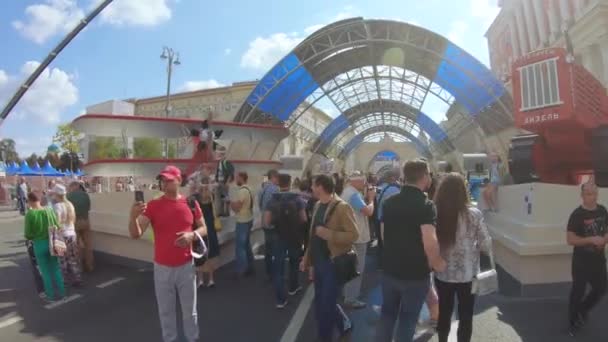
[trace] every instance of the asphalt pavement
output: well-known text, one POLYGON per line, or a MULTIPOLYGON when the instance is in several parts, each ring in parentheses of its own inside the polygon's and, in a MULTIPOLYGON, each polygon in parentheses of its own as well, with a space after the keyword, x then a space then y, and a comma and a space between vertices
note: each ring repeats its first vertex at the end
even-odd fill
MULTIPOLYGON (((85 286, 81 289, 69 291, 68 302, 50 306, 40 300, 35 293, 31 271, 23 243, 21 218, 0 218, 0 342, 62 341, 66 342, 129 341, 161 341, 151 270, 126 268, 113 265, 99 265, 95 272, 86 276, 85 286)), ((275 310, 273 291, 263 272, 261 261, 256 261, 256 277, 237 280, 232 275, 231 264, 217 272, 216 289, 205 289, 199 292, 198 309, 202 341, 311 342, 315 340, 315 324, 311 309, 312 287, 291 298, 288 306, 283 310, 275 310)), ((538 341, 579 341, 600 342, 608 340, 602 323, 608 314, 608 304, 605 300, 592 315, 586 329, 574 339, 565 335, 567 301, 565 293, 562 298, 520 299, 496 295, 480 298, 476 306, 473 341, 533 342, 538 341)), ((366 309, 351 312, 355 328, 352 341, 372 341, 381 303, 381 292, 379 288, 379 273, 374 270, 374 256, 371 252, 363 282, 364 299, 370 304, 366 309)), ((436 341, 436 336, 421 327, 416 341, 436 341)))

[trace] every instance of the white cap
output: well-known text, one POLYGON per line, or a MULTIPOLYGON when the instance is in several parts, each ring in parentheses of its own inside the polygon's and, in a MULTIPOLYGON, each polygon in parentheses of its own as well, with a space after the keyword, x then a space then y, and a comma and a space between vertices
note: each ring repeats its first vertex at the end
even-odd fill
POLYGON ((61 184, 56 184, 51 191, 53 193, 62 196, 66 195, 67 192, 65 186, 61 184))

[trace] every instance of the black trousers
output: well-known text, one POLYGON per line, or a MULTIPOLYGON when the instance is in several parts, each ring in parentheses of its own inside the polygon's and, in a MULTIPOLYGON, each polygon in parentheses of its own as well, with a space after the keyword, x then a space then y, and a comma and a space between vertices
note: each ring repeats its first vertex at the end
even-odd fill
POLYGON ((589 312, 600 300, 606 292, 607 282, 607 277, 606 262, 602 257, 594 258, 582 258, 575 256, 572 262, 572 279, 573 279, 569 305, 569 320, 571 324, 575 324, 578 314, 586 316, 589 312), (592 289, 587 293, 587 285, 592 289))
POLYGON ((472 282, 462 283, 450 283, 441 281, 435 278, 435 285, 438 293, 439 301, 439 318, 437 328, 439 342, 447 342, 449 336, 451 324, 451 320, 454 308, 454 298, 458 298, 458 313, 459 323, 457 337, 457 342, 471 342, 474 305, 475 297, 471 292, 472 282))

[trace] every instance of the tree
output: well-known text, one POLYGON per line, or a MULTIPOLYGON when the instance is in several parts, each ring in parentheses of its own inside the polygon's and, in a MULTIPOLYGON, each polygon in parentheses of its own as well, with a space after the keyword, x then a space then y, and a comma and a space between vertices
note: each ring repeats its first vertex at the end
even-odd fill
POLYGON ((154 138, 143 137, 141 138, 134 138, 133 145, 134 153, 134 157, 141 158, 160 158, 162 155, 162 143, 160 139, 154 138))
POLYGON ((75 171, 78 169, 82 168, 81 162, 79 158, 77 153, 72 153, 64 152, 60 157, 60 162, 58 166, 58 169, 63 170, 68 170, 75 171))
POLYGON ((58 126, 57 132, 53 138, 53 142, 59 143, 60 147, 65 151, 73 153, 77 153, 80 152, 79 139, 80 141, 81 135, 79 132, 72 128, 71 124, 63 124, 58 126))
POLYGON ((114 159, 119 158, 123 156, 123 150, 113 137, 96 137, 94 141, 91 144, 93 145, 91 151, 91 159, 114 159))
POLYGON ((14 140, 12 139, 7 138, 5 139, 0 140, 0 160, 5 161, 13 161, 18 162, 20 159, 18 154, 16 151, 16 144, 14 140))
POLYGON ((37 154, 35 153, 33 153, 29 156, 31 157, 26 158, 26 163, 31 167, 33 167, 38 160, 39 158, 37 154))

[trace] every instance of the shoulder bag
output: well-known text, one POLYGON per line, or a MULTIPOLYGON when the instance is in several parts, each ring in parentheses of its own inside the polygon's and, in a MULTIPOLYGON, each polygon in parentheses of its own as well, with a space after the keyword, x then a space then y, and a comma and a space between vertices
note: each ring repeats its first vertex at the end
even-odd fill
POLYGON ((65 255, 67 248, 65 241, 60 229, 57 225, 53 223, 52 216, 53 214, 52 209, 45 209, 45 214, 48 229, 49 243, 49 251, 51 256, 61 257, 65 255))
MULTIPOLYGON (((482 271, 473 278, 472 284, 472 288, 471 292, 478 296, 482 296, 494 293, 498 291, 498 278, 496 270, 496 266, 494 260, 493 254, 491 248, 488 254, 491 268, 485 271, 482 271)), ((481 249, 480 252, 480 258, 481 256, 481 249)))
POLYGON ((193 195, 187 199, 188 205, 192 213, 193 221, 192 228, 196 238, 193 242, 191 246, 191 254, 195 261, 196 266, 201 266, 207 261, 208 255, 208 249, 205 242, 203 238, 196 230, 197 229, 195 216, 196 204, 197 199, 193 195))
MULTIPOLYGON (((339 285, 342 286, 361 275, 357 270, 357 264, 358 262, 356 253, 352 247, 349 251, 343 254, 337 256, 332 259, 336 275, 336 279, 339 285)), ((325 226, 329 220, 335 209, 340 203, 337 203, 331 207, 325 217, 325 226)))

